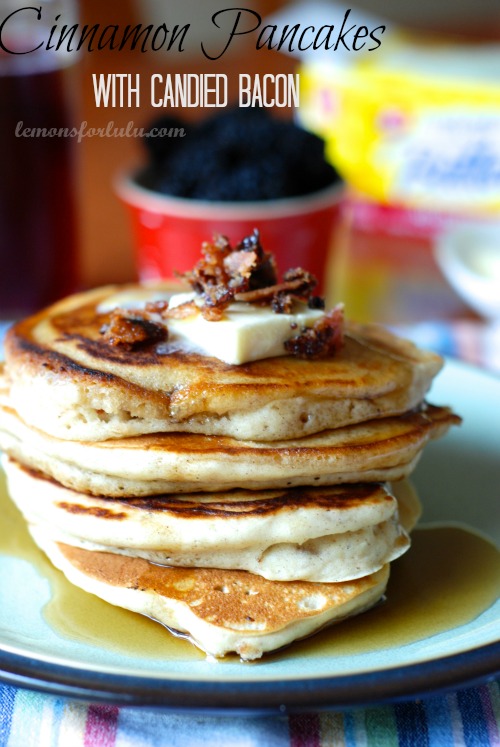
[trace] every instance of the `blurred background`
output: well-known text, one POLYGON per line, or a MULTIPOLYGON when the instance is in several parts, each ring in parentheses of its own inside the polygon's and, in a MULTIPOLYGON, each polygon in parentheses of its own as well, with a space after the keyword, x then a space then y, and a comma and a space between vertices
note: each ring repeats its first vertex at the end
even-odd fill
MULTIPOLYGON (((145 81, 153 72, 229 73, 229 100, 236 100, 237 73, 301 73, 301 109, 276 111, 277 116, 291 118, 324 138, 327 157, 347 184, 341 224, 335 238, 329 272, 329 293, 334 300, 346 300, 349 316, 392 322, 477 318, 485 312, 467 294, 500 296, 500 276, 496 235, 477 238, 470 224, 495 228, 500 214, 500 9, 497 0, 449 0, 445 2, 398 0, 358 0, 351 13, 361 19, 379 16, 388 27, 379 50, 372 54, 306 55, 302 57, 255 48, 255 38, 242 36, 220 60, 209 61, 193 48, 185 55, 124 50, 82 53, 73 80, 78 122, 84 120, 92 127, 149 125, 161 112, 148 106, 145 96, 141 108, 96 108, 91 73, 140 73, 145 81), (454 269, 457 250, 460 263, 476 277, 460 286, 461 267, 454 269), (477 263, 478 245, 487 246, 477 263), (463 236, 461 223, 466 223, 467 237, 463 236), (458 229, 458 236, 447 236, 458 229)), ((85 138, 76 148, 79 286, 83 287, 133 280, 137 275, 130 221, 116 193, 116 177, 146 162, 144 145, 137 138, 85 138)), ((198 4, 187 0, 166 3, 159 0, 85 0, 80 7, 80 24, 159 23, 166 15, 170 22, 193 22, 192 39, 209 38, 211 12, 231 5, 218 0, 198 4)), ((344 6, 313 2, 291 4, 277 0, 244 3, 264 16, 319 25, 346 12, 344 6)), ((187 109, 177 113, 190 123, 215 110, 187 109)))

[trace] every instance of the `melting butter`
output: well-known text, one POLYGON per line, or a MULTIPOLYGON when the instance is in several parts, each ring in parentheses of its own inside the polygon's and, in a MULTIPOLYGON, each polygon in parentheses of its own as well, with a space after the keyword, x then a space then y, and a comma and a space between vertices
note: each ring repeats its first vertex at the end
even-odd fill
MULTIPOLYGON (((154 322, 167 325, 169 335, 169 344, 179 345, 179 349, 192 350, 204 355, 216 358, 231 365, 240 365, 252 361, 285 355, 284 343, 299 332, 305 327, 310 327, 325 313, 318 309, 309 309, 305 303, 296 302, 294 312, 289 314, 277 314, 268 306, 262 306, 241 302, 234 302, 225 310, 222 319, 215 322, 205 320, 199 311, 180 319, 169 318, 166 322, 158 315, 154 322)), ((169 308, 174 308, 189 302, 201 303, 200 297, 193 293, 181 293, 171 294, 142 288, 134 291, 125 291, 113 295, 98 306, 98 313, 106 313, 115 308, 134 309, 143 309, 146 303, 161 300, 169 300, 169 308)))
MULTIPOLYGON (((262 307, 247 303, 237 302, 230 305, 224 312, 222 319, 215 322, 205 320, 199 312, 181 319, 168 319, 169 339, 189 344, 204 354, 219 359, 228 364, 240 365, 248 362, 285 355, 284 343, 305 327, 310 327, 325 314, 322 310, 310 309, 304 303, 296 303, 296 312, 289 314, 277 314, 268 306, 262 307)), ((196 299, 194 294, 176 294, 170 301, 171 308, 196 299)))

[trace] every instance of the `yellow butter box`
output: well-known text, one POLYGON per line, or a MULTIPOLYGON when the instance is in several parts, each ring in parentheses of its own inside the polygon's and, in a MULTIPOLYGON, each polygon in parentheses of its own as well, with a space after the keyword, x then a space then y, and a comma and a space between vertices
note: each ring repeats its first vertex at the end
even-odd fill
POLYGON ((299 118, 302 124, 326 138, 328 156, 349 184, 367 197, 380 203, 418 209, 466 214, 492 214, 500 212, 500 44, 453 44, 439 40, 416 38, 396 31, 373 53, 353 56, 349 64, 337 65, 306 59, 300 66, 301 92, 299 118))

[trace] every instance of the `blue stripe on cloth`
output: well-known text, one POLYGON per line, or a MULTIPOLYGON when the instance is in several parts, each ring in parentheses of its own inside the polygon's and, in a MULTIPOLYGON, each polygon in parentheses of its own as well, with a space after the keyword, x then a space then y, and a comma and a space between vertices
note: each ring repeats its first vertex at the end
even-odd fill
POLYGON ((243 747, 286 747, 290 744, 287 718, 262 718, 239 716, 208 716, 165 714, 125 708, 121 710, 119 715, 116 742, 121 747, 162 747, 205 747, 211 745, 243 747))
POLYGON ((399 747, 429 747, 429 737, 425 710, 423 704, 419 702, 410 702, 406 703, 397 703, 394 707, 399 743, 399 747))
POLYGON ((366 745, 367 741, 367 735, 365 723, 365 713, 361 710, 357 710, 353 712, 354 734, 355 743, 356 747, 366 745))
POLYGON ((463 726, 464 739, 466 747, 483 747, 490 744, 488 731, 485 722, 482 704, 479 692, 475 689, 471 688, 457 692, 457 702, 461 714, 463 726))
POLYGON ((4 685, 0 683, 0 712, 1 716, 0 727, 0 747, 6 747, 10 734, 16 694, 16 689, 8 685, 4 685))
POLYGON ((59 743, 59 739, 61 723, 64 711, 65 704, 67 703, 67 700, 62 698, 55 698, 53 705, 53 721, 51 739, 52 737, 52 742, 51 747, 58 747, 59 743))
POLYGON ((347 712, 344 715, 344 735, 345 743, 346 747, 356 747, 356 734, 354 718, 353 713, 347 712))
POLYGON ((429 738, 429 747, 454 747, 455 743, 450 711, 445 697, 433 697, 423 702, 426 714, 427 726, 429 738))

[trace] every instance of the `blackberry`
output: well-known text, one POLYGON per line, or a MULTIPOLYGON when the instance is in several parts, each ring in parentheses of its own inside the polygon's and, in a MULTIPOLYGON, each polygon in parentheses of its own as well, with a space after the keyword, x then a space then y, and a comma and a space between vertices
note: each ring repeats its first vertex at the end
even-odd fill
POLYGON ((172 137, 167 135, 162 137, 155 136, 151 133, 155 130, 164 129, 168 131, 174 131, 183 128, 187 134, 185 123, 178 118, 170 116, 163 116, 152 124, 147 130, 144 139, 145 146, 153 163, 161 163, 173 153, 177 146, 178 138, 172 137))
POLYGON ((268 200, 309 194, 336 182, 340 178, 334 168, 325 161, 323 140, 290 122, 274 119, 266 109, 241 109, 235 108, 187 128, 180 120, 170 117, 162 117, 150 127, 185 127, 186 138, 145 138, 150 164, 143 181, 148 187, 166 194, 197 199, 224 201, 249 201, 268 200))

